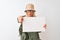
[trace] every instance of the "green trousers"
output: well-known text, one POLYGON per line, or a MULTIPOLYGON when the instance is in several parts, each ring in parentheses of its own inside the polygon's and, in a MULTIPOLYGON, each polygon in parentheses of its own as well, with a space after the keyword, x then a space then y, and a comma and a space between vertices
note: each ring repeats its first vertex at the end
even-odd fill
POLYGON ((40 40, 38 32, 23 32, 21 36, 21 40, 40 40))

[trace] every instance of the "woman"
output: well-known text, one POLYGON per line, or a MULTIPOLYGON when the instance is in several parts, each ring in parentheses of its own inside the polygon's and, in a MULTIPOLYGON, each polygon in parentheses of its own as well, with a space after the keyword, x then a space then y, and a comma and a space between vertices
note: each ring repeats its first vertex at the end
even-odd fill
POLYGON ((34 6, 33 4, 28 4, 26 7, 26 11, 25 9, 26 15, 22 16, 19 16, 18 18, 18 22, 21 23, 19 30, 19 32, 21 36, 21 40, 40 40, 38 32, 22 32, 23 22, 24 21, 23 17, 35 17, 35 13, 34 6))

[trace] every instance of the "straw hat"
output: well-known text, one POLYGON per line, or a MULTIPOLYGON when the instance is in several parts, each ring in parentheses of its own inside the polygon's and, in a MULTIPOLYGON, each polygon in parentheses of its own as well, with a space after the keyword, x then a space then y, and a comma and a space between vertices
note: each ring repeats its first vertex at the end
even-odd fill
POLYGON ((32 4, 27 4, 25 9, 25 13, 27 10, 33 10, 35 13, 34 5, 32 4))

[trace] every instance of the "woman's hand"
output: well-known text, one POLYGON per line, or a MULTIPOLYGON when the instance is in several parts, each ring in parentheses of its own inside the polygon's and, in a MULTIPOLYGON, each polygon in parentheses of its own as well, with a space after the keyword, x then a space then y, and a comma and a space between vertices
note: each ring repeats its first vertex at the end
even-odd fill
POLYGON ((24 17, 20 16, 16 19, 18 19, 18 23, 22 23, 23 22, 23 18, 24 17))
POLYGON ((43 28, 44 27, 46 30, 47 24, 44 24, 43 28))

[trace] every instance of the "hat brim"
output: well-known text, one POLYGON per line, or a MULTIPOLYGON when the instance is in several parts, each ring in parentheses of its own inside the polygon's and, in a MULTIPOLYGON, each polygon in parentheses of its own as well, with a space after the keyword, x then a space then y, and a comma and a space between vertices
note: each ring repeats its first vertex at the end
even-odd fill
POLYGON ((34 10, 26 10, 23 12, 32 11, 37 12, 34 10))

